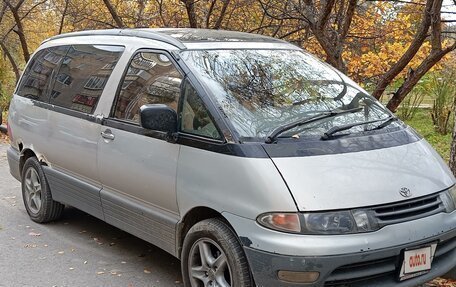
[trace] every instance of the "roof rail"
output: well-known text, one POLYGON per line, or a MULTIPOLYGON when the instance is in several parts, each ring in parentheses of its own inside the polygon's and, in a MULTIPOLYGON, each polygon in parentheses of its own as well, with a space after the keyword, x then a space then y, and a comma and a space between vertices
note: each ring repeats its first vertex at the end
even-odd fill
POLYGON ((124 36, 144 38, 149 39, 161 41, 174 46, 180 49, 186 49, 185 45, 180 41, 172 37, 162 33, 158 33, 151 31, 132 29, 104 29, 102 30, 92 30, 68 33, 57 35, 43 41, 43 43, 53 40, 71 37, 84 36, 124 36))

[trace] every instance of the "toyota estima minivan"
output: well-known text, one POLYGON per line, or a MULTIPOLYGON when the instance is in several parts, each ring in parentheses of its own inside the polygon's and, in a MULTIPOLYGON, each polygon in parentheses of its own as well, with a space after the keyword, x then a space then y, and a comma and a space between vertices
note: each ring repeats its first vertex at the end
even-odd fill
POLYGON ((32 220, 43 223, 58 219, 65 205, 73 206, 158 246, 181 260, 184 285, 193 287, 206 286, 415 286, 448 272, 456 265, 456 196, 455 179, 443 161, 425 140, 347 77, 294 45, 272 38, 237 32, 188 29, 136 29, 77 32, 58 36, 44 42, 28 63, 11 102, 8 125, 11 144, 7 154, 12 175, 21 181, 25 207, 32 220))

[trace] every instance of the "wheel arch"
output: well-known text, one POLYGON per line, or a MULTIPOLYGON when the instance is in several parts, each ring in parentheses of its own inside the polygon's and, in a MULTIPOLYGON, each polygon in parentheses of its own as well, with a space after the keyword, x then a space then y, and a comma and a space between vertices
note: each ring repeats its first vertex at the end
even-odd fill
POLYGON ((23 167, 27 159, 31 157, 36 157, 40 163, 40 164, 45 165, 47 166, 48 164, 44 161, 42 157, 38 157, 37 153, 30 148, 24 148, 22 144, 19 144, 20 155, 19 168, 19 169, 21 176, 22 174, 23 167))
POLYGON ((195 207, 191 209, 184 215, 180 221, 177 226, 177 243, 176 254, 179 259, 181 259, 181 255, 183 243, 186 235, 192 226, 199 222, 204 220, 213 218, 217 218, 221 220, 229 226, 234 232, 237 235, 236 231, 234 229, 227 219, 219 212, 211 208, 204 206, 198 206, 200 207, 195 207))
POLYGON ((21 143, 20 145, 19 143, 20 155, 19 169, 21 176, 22 174, 23 168, 25 163, 28 158, 32 157, 36 157, 36 155, 34 151, 28 148, 23 148, 21 143))

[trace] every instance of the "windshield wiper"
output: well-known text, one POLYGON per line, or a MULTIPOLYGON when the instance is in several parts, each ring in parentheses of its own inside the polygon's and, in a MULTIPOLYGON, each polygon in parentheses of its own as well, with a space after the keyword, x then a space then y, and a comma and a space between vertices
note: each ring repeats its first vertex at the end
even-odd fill
POLYGON ((372 129, 370 130, 375 130, 380 129, 385 127, 391 123, 397 120, 397 118, 393 116, 390 116, 390 117, 382 119, 352 123, 345 125, 340 126, 336 126, 330 129, 323 134, 321 138, 322 140, 326 140, 330 138, 334 134, 341 131, 347 130, 353 127, 363 125, 384 121, 383 123, 372 129))
POLYGON ((296 121, 288 124, 282 125, 273 130, 267 138, 266 137, 265 143, 273 143, 277 136, 286 131, 294 128, 314 122, 327 118, 349 113, 353 113, 361 111, 364 107, 359 107, 345 110, 338 109, 326 112, 321 113, 313 116, 296 121))
POLYGON ((372 129, 370 130, 378 130, 383 128, 387 126, 393 122, 398 121, 398 118, 396 117, 390 116, 392 117, 387 118, 386 121, 372 129))

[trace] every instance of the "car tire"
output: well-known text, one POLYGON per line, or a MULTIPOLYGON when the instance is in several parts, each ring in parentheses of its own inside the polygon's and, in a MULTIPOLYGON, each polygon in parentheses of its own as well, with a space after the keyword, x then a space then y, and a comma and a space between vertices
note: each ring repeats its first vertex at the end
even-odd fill
POLYGON ((214 218, 201 221, 196 224, 190 229, 185 238, 182 251, 181 262, 184 286, 189 287, 212 286, 250 287, 254 286, 252 277, 246 257, 237 236, 234 232, 226 223, 219 219, 214 218))
POLYGON ((26 210, 32 220, 38 223, 44 223, 56 220, 60 218, 64 209, 64 205, 53 200, 51 192, 43 170, 38 160, 34 157, 31 157, 26 160, 22 170, 22 177, 21 181, 22 189, 22 196, 26 210))

